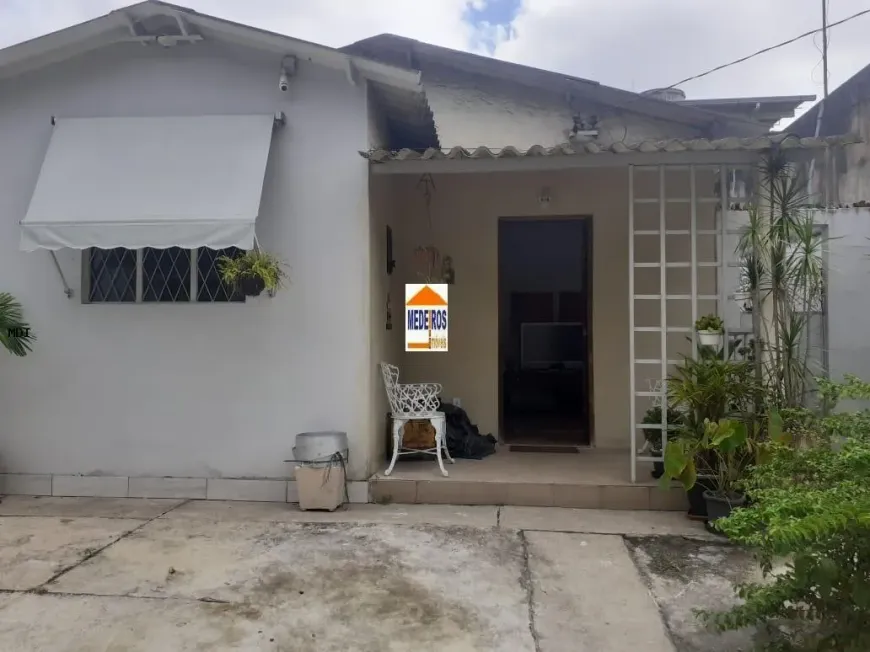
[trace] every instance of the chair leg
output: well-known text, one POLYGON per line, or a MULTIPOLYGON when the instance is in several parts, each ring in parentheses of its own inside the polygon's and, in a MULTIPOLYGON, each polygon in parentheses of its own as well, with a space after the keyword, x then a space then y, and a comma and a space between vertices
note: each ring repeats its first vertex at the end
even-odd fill
POLYGON ((390 475, 396 463, 401 446, 402 436, 402 431, 405 423, 399 419, 393 419, 392 423, 393 453, 391 462, 385 473, 386 477, 390 475))
POLYGON ((442 439, 442 447, 447 460, 451 464, 455 464, 455 461, 450 454, 449 451, 446 440, 446 418, 444 421, 444 425, 442 439))
POLYGON ((442 416, 441 418, 433 418, 429 420, 434 426, 436 434, 436 454, 439 467, 443 476, 447 477, 448 473, 444 466, 442 458, 442 448, 445 431, 445 420, 442 416))

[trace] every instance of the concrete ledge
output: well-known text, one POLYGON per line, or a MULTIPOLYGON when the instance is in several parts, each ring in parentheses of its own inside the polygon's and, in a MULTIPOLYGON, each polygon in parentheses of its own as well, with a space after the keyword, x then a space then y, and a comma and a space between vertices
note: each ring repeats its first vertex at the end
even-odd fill
POLYGON ((129 481, 128 497, 134 498, 172 498, 205 499, 207 495, 207 478, 183 478, 163 477, 159 478, 143 477, 131 477, 129 481))
POLYGON ((52 492, 52 476, 45 474, 0 474, 0 494, 15 495, 51 496, 52 492))
POLYGON ((52 480, 52 496, 82 497, 127 497, 129 481, 128 477, 118 476, 83 476, 53 475, 52 480))
POLYGON ((288 482, 283 480, 241 479, 211 478, 207 481, 206 499, 211 500, 228 500, 262 502, 286 502, 288 497, 288 482))
MULTIPOLYGON (((54 496, 65 497, 92 497, 217 500, 292 503, 298 503, 297 482, 277 479, 193 478, 161 477, 92 476, 0 473, 0 494, 7 495, 54 496)), ((370 502, 368 481, 350 481, 347 487, 349 503, 362 504, 370 502)))

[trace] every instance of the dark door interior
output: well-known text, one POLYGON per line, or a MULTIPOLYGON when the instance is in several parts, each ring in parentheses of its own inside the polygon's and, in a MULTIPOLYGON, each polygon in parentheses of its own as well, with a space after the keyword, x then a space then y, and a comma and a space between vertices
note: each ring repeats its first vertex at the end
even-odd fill
POLYGON ((500 354, 501 374, 502 432, 507 443, 521 446, 586 445, 590 444, 589 385, 590 287, 590 220, 583 218, 504 219, 499 222, 500 354))

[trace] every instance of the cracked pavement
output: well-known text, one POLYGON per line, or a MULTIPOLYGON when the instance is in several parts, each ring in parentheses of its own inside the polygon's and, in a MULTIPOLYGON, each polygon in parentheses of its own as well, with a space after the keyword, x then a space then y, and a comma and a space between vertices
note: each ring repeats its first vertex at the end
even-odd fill
POLYGON ((567 510, 550 508, 358 505, 332 513, 302 512, 287 504, 128 499, 35 498, 12 496, 0 503, 0 649, 22 651, 173 651, 177 650, 374 651, 621 652, 634 649, 662 652, 689 650, 663 617, 646 569, 639 570, 632 557, 633 536, 669 535, 680 541, 707 536, 701 527, 674 513, 567 510))

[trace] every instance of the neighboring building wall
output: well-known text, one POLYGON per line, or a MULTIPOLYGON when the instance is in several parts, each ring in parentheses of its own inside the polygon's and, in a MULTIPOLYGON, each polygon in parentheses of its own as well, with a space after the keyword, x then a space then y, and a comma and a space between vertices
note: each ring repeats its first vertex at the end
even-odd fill
POLYGON ((836 186, 837 195, 835 199, 836 203, 851 204, 861 201, 870 201, 870 97, 855 105, 852 112, 850 133, 856 134, 861 138, 862 142, 845 147, 836 162, 836 186))
POLYGON ((865 208, 817 212, 816 223, 828 225, 827 304, 828 313, 827 320, 828 361, 831 379, 841 380, 846 373, 856 375, 865 380, 870 380, 870 339, 867 335, 867 324, 870 316, 870 210, 865 208))
POLYGON ((660 122, 631 114, 608 113, 596 108, 571 107, 567 99, 559 94, 533 90, 489 79, 475 78, 438 68, 424 68, 423 82, 434 117, 441 147, 452 147, 458 145, 470 148, 484 146, 496 149, 511 145, 523 150, 535 145, 550 147, 568 142, 576 113, 597 114, 601 120, 599 140, 604 146, 617 141, 632 142, 650 138, 680 137, 698 135, 690 129, 671 123, 660 122))
POLYGON ((286 477, 296 432, 331 429, 347 431, 351 441, 351 476, 362 480, 370 467, 370 389, 375 377, 370 356, 370 261, 368 209, 368 166, 357 152, 368 147, 365 85, 352 86, 343 74, 302 62, 287 94, 277 91, 276 57, 206 42, 191 47, 147 48, 134 44, 117 45, 0 84, 0 287, 19 298, 38 337, 33 354, 25 358, 0 357, 0 455, 6 472, 134 476, 239 477, 286 477), (24 216, 50 136, 52 115, 66 117, 269 113, 284 110, 288 123, 275 132, 257 229, 260 244, 289 263, 290 284, 273 299, 264 296, 241 305, 82 305, 80 251, 57 251, 61 267, 76 294, 67 300, 48 252, 20 253, 18 221, 24 216))
MULTIPOLYGON (((624 167, 536 173, 460 174, 436 175, 432 207, 434 242, 443 255, 453 256, 457 282, 449 288, 450 338, 448 353, 403 353, 402 372, 410 382, 438 382, 443 384, 445 398, 461 397, 463 406, 483 432, 499 432, 499 362, 498 225, 500 217, 592 216, 592 352, 594 444, 602 448, 629 448, 629 434, 628 173, 624 167), (550 188, 551 204, 544 210, 538 200, 542 187, 550 188)), ((395 176, 396 206, 401 207, 402 239, 396 243, 399 283, 419 282, 413 249, 428 240, 424 203, 416 175, 395 176)), ((658 293, 660 277, 658 268, 639 268, 635 274, 637 294, 658 293)), ((643 332, 637 338, 637 358, 660 358, 660 334, 643 332)), ((692 287, 688 269, 668 269, 667 294, 688 294, 692 287)), ((691 301, 668 301, 668 324, 688 327, 691 323, 691 301)), ((636 261, 657 261, 660 244, 658 237, 636 236, 636 261)), ((690 261, 690 248, 687 236, 674 236, 667 239, 668 261, 690 261)), ((658 301, 637 301, 637 324, 658 325, 661 307, 658 301)), ((668 208, 668 229, 688 229, 688 205, 673 204, 668 208)), ((658 229, 658 205, 648 204, 636 215, 638 230, 658 229)), ((659 366, 637 366, 637 390, 644 391, 661 376, 659 366)), ((668 339, 669 358, 691 350, 686 334, 671 334, 668 339)), ((698 286, 700 294, 715 294, 715 269, 699 270, 698 286)), ((637 197, 656 197, 658 185, 656 174, 637 181, 637 197)), ((698 241, 699 260, 711 260, 716 248, 714 236, 698 241)), ((698 229, 711 229, 714 205, 699 206, 698 229)), ((712 195, 713 178, 698 174, 699 197, 712 195)), ((668 196, 687 196, 688 187, 669 177, 668 196)), ((716 302, 699 301, 699 314, 715 311, 716 302)), ((646 397, 637 403, 639 419, 650 404, 646 397)))

